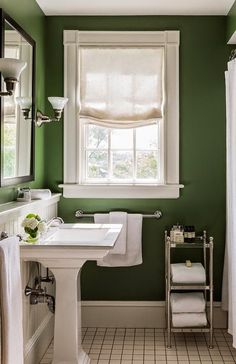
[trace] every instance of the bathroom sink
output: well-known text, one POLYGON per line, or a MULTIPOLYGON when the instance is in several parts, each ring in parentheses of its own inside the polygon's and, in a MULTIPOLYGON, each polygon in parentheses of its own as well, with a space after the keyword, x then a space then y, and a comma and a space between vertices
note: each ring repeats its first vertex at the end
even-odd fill
POLYGON ((85 258, 93 260, 100 259, 101 254, 103 258, 103 252, 105 248, 106 255, 113 247, 122 227, 122 224, 69 224, 65 223, 56 228, 51 228, 47 234, 39 239, 38 243, 32 244, 22 242, 20 243, 21 251, 21 256, 24 260, 29 259, 36 261, 43 259, 43 258, 48 259, 62 259, 85 258))
POLYGON ((56 306, 55 317, 54 340, 54 351, 52 364, 86 364, 90 363, 89 357, 83 350, 81 343, 81 314, 80 291, 80 272, 83 265, 87 260, 102 260, 113 248, 121 230, 122 224, 61 224, 58 228, 53 228, 35 244, 20 243, 20 251, 21 259, 25 261, 38 261, 53 272, 56 282, 56 306))

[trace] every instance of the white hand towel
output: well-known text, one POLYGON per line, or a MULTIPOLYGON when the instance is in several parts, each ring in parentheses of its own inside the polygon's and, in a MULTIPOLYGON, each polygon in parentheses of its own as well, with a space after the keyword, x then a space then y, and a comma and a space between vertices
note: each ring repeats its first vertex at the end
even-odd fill
POLYGON ((192 267, 186 267, 185 263, 174 263, 176 264, 171 264, 171 270, 172 282, 175 283, 186 283, 190 284, 205 283, 206 279, 205 269, 201 263, 192 263, 192 267))
POLYGON ((108 223, 113 224, 123 224, 122 229, 116 242, 114 247, 108 255, 121 254, 125 254, 126 252, 127 238, 127 213, 125 212, 111 212, 108 214, 96 214, 94 215, 94 219, 95 223, 100 224, 104 224, 108 223))
POLYGON ((112 224, 121 224, 123 225, 121 231, 117 240, 114 247, 111 252, 112 255, 117 254, 124 254, 126 253, 127 241, 127 213, 125 212, 110 212, 109 215, 109 223, 112 224))
POLYGON ((133 266, 137 265, 142 264, 142 214, 128 214, 127 233, 127 241, 126 254, 108 254, 103 260, 98 262, 98 266, 116 267, 129 266, 133 266))
POLYGON ((206 313, 173 313, 172 316, 172 321, 173 327, 203 327, 207 325, 207 322, 206 313))
POLYGON ((109 222, 109 214, 101 214, 98 213, 94 214, 94 222, 97 224, 108 224, 109 222))
POLYGON ((30 191, 31 195, 31 199, 33 200, 37 199, 41 200, 45 200, 51 198, 51 194, 52 195, 50 190, 48 189, 31 189, 30 191))
POLYGON ((198 313, 205 312, 205 301, 204 296, 202 292, 187 292, 185 293, 171 293, 170 301, 171 303, 171 309, 173 313, 198 313))
POLYGON ((0 241, 0 285, 1 289, 0 294, 1 294, 2 332, 2 364, 23 364, 24 360, 23 349, 22 303, 22 288, 21 284, 19 240, 15 237, 11 237, 0 241))

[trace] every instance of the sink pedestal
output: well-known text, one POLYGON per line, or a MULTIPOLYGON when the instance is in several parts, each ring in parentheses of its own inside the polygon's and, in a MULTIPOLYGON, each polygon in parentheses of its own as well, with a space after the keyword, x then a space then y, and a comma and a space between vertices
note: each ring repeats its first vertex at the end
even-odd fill
POLYGON ((35 245, 21 244, 21 259, 24 261, 35 261, 40 263, 47 267, 53 272, 56 282, 56 304, 55 317, 54 340, 54 351, 52 364, 89 364, 90 360, 87 354, 83 351, 81 343, 81 310, 80 287, 80 271, 84 263, 88 260, 102 260, 114 246, 116 240, 121 230, 122 225, 98 224, 62 224, 62 226, 52 235, 35 245))
POLYGON ((81 344, 81 311, 80 298, 77 293, 77 289, 80 279, 80 272, 82 265, 79 267, 69 268, 62 268, 50 267, 56 279, 56 304, 55 319, 54 342, 54 355, 52 364, 60 364, 64 363, 73 364, 86 364, 90 362, 88 355, 83 350, 81 344), (78 279, 78 285, 76 284, 78 279))
MULTIPOLYGON (((88 260, 93 260, 102 259, 110 251, 106 249, 95 249, 86 251, 82 248, 75 251, 75 249, 69 250, 71 249, 64 250, 64 256, 57 259, 44 258, 42 259, 35 259, 39 262, 50 269, 54 275, 56 283, 56 300, 54 336, 54 351, 52 364, 89 364, 90 360, 88 356, 84 351, 82 347, 81 319, 80 276, 80 271, 84 263, 88 260), (85 256, 82 260, 80 256, 85 256), (78 256, 77 260, 74 256, 78 256)), ((50 250, 47 254, 51 254, 50 250)))

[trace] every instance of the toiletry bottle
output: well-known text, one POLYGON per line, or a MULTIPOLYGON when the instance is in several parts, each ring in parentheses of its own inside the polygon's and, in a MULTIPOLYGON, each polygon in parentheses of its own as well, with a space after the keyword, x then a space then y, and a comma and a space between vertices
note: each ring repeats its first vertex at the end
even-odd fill
POLYGON ((178 224, 177 223, 176 229, 174 231, 174 241, 177 243, 183 243, 184 239, 184 234, 182 226, 181 226, 178 224))
POLYGON ((184 241, 187 242, 188 240, 188 226, 185 226, 184 229, 184 241))
POLYGON ((189 226, 185 226, 184 229, 184 240, 187 244, 189 241, 189 226))
POLYGON ((189 237, 188 241, 189 243, 193 243, 195 238, 195 229, 193 225, 192 225, 190 226, 189 227, 189 237))
POLYGON ((191 231, 191 226, 188 226, 188 243, 191 243, 191 236, 192 238, 191 231))

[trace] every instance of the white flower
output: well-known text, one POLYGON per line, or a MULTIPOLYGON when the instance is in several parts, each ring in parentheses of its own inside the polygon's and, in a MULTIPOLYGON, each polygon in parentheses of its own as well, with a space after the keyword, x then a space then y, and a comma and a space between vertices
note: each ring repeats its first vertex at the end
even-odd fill
POLYGON ((26 223, 27 224, 23 227, 25 227, 29 228, 33 230, 38 226, 39 222, 36 218, 30 218, 26 219, 28 218, 24 219, 27 220, 26 223))
POLYGON ((47 230, 47 226, 46 222, 42 221, 40 221, 38 225, 38 231, 41 233, 45 233, 47 230))
POLYGON ((28 221, 31 219, 28 218, 26 218, 22 221, 21 226, 25 228, 26 227, 28 226, 28 221))

